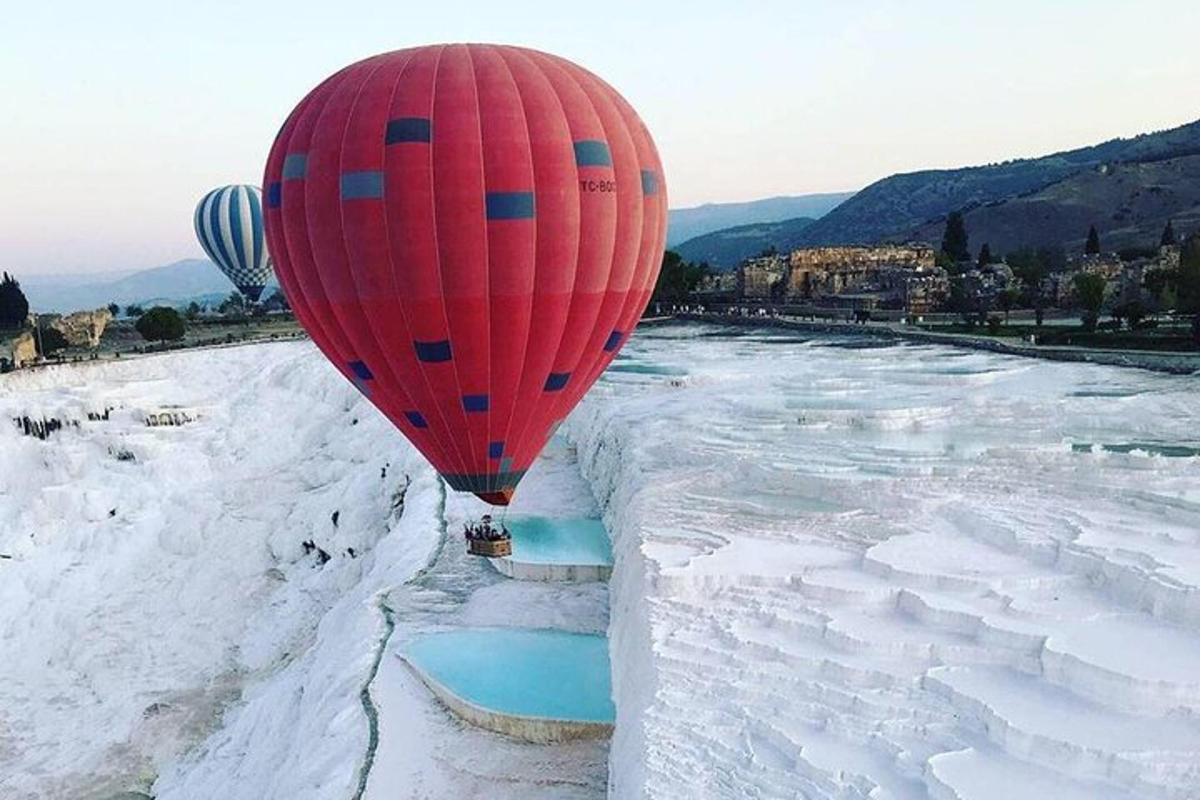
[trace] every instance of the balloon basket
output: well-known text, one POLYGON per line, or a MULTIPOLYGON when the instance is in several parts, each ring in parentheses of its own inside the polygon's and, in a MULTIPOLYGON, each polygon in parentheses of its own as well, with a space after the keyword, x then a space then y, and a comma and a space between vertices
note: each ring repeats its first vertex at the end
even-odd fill
POLYGON ((489 558, 497 558, 511 556, 512 552, 512 543, 511 536, 493 540, 472 539, 468 541, 468 554, 489 558))

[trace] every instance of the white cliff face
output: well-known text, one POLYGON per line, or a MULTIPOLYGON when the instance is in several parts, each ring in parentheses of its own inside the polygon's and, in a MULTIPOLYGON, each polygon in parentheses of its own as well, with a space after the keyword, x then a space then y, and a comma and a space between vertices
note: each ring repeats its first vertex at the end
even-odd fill
POLYGON ((134 789, 163 798, 348 798, 357 784, 369 733, 359 694, 368 677, 384 624, 374 596, 422 567, 437 540, 437 486, 431 471, 373 408, 305 342, 184 353, 0 376, 0 798, 109 798, 134 789), (182 427, 147 427, 144 407, 182 405, 201 411, 199 421, 182 427), (9 419, 21 415, 74 422, 43 441, 20 435, 9 419), (405 485, 403 517, 396 498, 405 485), (108 419, 87 419, 109 409, 108 419))
POLYGON ((687 378, 612 371, 567 425, 614 537, 611 642, 618 721, 610 759, 610 796, 617 798, 801 797, 822 798, 1191 798, 1200 793, 1200 453, 1194 408, 1200 380, 1094 366, 1060 364, 933 347, 845 348, 768 334, 731 336, 696 327, 642 331, 630 345, 631 362, 687 369, 687 378))
MULTIPOLYGON (((345 798, 354 796, 371 743, 363 696, 387 631, 380 601, 394 603, 397 636, 447 625, 531 624, 595 631, 608 608, 617 724, 609 758, 609 795, 616 798, 1195 798, 1200 782, 1200 449, 1194 415, 1200 379, 921 346, 837 347, 835 341, 682 327, 643 331, 565 426, 615 542, 610 588, 493 582, 466 594, 458 573, 428 574, 442 529, 480 512, 474 499, 442 498, 430 469, 307 342, 252 346, 24 372, 0 377, 0 798, 108 798, 133 788, 166 798, 345 798), (77 421, 39 442, 3 421, 21 415, 77 421), (143 411, 171 404, 197 411, 195 424, 147 428, 143 411), (403 589, 422 573, 441 582, 403 589)), ((379 746, 366 797, 594 797, 604 784, 602 748, 542 753, 461 726, 384 655, 372 692, 379 704, 379 746)), ((518 496, 519 511, 565 516, 588 512, 571 459, 550 453, 518 496)))

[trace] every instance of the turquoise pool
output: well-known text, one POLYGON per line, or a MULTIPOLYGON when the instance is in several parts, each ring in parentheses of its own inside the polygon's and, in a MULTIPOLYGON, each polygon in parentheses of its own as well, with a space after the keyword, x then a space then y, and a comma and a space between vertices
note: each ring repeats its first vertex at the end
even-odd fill
POLYGON ((684 369, 657 364, 630 362, 612 362, 605 371, 609 373, 628 373, 648 375, 671 376, 684 376, 688 374, 684 369))
POLYGON ((611 548, 607 532, 601 520, 585 518, 551 518, 530 516, 509 518, 507 525, 513 536, 513 560, 524 563, 563 564, 591 566, 595 565, 612 566, 611 548))
POLYGON ((611 680, 607 637, 550 630, 492 628, 488 629, 467 629, 419 635, 403 651, 409 662, 457 696, 473 704, 497 713, 561 720, 612 723, 616 714, 611 698, 611 680))

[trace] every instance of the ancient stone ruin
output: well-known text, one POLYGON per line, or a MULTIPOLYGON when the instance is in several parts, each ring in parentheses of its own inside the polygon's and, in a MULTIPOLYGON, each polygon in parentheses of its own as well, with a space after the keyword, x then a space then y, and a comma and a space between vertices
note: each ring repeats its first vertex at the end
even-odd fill
POLYGON ((106 308, 91 311, 79 311, 64 316, 56 315, 45 315, 41 317, 43 326, 55 329, 62 333, 71 347, 99 348, 101 338, 107 326, 113 319, 112 313, 106 308))

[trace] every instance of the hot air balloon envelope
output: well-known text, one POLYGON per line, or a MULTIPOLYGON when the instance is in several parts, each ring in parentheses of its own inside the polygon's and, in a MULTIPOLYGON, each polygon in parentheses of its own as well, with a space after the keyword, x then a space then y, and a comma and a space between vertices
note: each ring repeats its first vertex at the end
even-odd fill
POLYGON ((256 302, 272 276, 272 270, 267 251, 264 232, 261 192, 257 187, 246 185, 231 185, 212 190, 201 199, 194 214, 194 224, 197 236, 207 255, 232 282, 238 290, 250 300, 256 302))
POLYGON ((267 237, 282 287, 298 318, 330 361, 400 428, 452 487, 503 505, 554 430, 623 346, 649 300, 660 265, 666 230, 666 191, 659 159, 649 133, 629 104, 600 78, 561 58, 517 47, 472 44, 427 46, 379 55, 347 67, 320 84, 293 110, 273 145, 265 171, 267 237))

